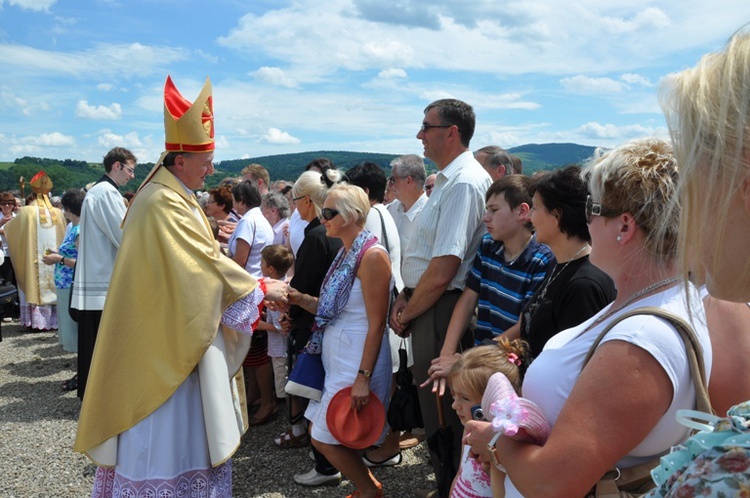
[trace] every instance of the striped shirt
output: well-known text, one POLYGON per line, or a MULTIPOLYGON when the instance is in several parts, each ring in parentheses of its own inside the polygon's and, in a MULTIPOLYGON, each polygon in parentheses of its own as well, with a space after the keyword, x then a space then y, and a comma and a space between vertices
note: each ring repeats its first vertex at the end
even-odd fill
POLYGON ((434 191, 427 201, 421 213, 415 219, 413 234, 402 257, 402 276, 406 287, 415 288, 433 257, 456 256, 462 261, 460 268, 446 290, 463 289, 465 285, 465 278, 472 264, 473 257, 486 230, 481 220, 484 213, 485 193, 491 183, 491 179, 469 150, 457 157, 437 175, 434 191))
POLYGON ((467 277, 466 286, 479 294, 477 323, 474 337, 477 344, 486 339, 490 339, 502 333, 518 321, 522 311, 548 273, 555 265, 555 257, 546 245, 538 243, 535 236, 521 254, 511 262, 506 262, 504 258, 504 246, 502 242, 493 240, 488 233, 483 239, 474 259, 474 263, 467 277))

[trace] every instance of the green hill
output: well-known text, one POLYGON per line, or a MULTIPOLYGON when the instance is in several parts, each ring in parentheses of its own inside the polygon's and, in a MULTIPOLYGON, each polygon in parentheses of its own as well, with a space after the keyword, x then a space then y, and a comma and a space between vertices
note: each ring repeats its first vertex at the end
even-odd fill
POLYGON ((592 156, 597 147, 586 146, 570 143, 551 143, 547 144, 528 144, 508 149, 509 152, 521 158, 523 162, 525 174, 532 174, 537 171, 554 169, 564 165, 582 163, 592 156))
MULTIPOLYGON (((227 176, 237 176, 244 167, 253 163, 262 164, 269 172, 272 180, 295 180, 303 170, 306 165, 314 159, 322 157, 329 158, 340 170, 345 170, 364 161, 369 161, 378 164, 388 171, 390 162, 399 155, 378 153, 337 151, 313 151, 299 153, 272 155, 249 158, 220 161, 215 164, 215 174, 207 179, 207 187, 212 188, 227 176)), ((0 162, 0 191, 10 190, 18 192, 19 186, 19 178, 23 177, 26 183, 25 194, 31 193, 27 182, 40 170, 45 170, 53 180, 54 186, 53 194, 59 194, 67 188, 80 188, 97 179, 104 173, 101 165, 73 159, 59 160, 25 156, 12 162, 0 162)), ((531 174, 539 170, 547 170, 573 163, 579 163, 591 156, 596 148, 569 143, 567 144, 530 144, 508 149, 523 159, 524 173, 531 174)), ((136 178, 124 187, 122 191, 134 191, 143 180, 152 167, 154 163, 141 163, 136 170, 136 178)), ((436 171, 435 164, 426 159, 426 166, 429 172, 436 171)))

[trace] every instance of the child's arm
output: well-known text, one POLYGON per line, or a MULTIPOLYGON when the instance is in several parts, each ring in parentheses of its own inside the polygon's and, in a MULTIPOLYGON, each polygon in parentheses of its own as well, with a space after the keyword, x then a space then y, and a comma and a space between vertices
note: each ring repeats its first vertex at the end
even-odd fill
POLYGON ((267 322, 261 321, 259 321, 257 326, 256 329, 259 330, 269 331, 274 332, 278 332, 278 329, 272 324, 267 322))
POLYGON ((505 496, 504 479, 505 481, 506 474, 501 471, 494 466, 490 464, 490 471, 491 485, 493 496, 493 498, 504 498, 505 496))

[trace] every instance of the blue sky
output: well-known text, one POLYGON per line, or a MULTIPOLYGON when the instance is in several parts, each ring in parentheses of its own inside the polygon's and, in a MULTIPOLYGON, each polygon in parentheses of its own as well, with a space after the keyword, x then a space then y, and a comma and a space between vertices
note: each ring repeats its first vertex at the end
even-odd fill
POLYGON ((423 150, 415 137, 427 103, 442 97, 460 98, 474 106, 478 124, 471 148, 492 144, 508 148, 527 143, 567 142, 608 147, 634 137, 667 133, 657 100, 659 81, 667 74, 695 64, 701 54, 719 49, 733 32, 750 19, 750 4, 747 0, 583 1, 536 0, 516 1, 319 0, 273 1, 210 0, 0 0, 0 161, 10 161, 26 155, 99 161, 113 145, 131 148, 142 162, 155 161, 163 149, 162 87, 168 73, 187 99, 195 99, 207 75, 213 82, 218 160, 323 149, 420 154, 423 150))

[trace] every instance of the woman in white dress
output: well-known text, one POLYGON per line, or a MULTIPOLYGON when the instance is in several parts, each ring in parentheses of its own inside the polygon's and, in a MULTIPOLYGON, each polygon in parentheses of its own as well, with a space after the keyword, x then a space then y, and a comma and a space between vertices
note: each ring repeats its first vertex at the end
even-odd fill
MULTIPOLYGON (((341 238, 343 247, 332 264, 321 288, 320 299, 290 289, 290 302, 316 314, 314 332, 308 347, 311 353, 320 352, 318 346, 322 345, 322 359, 326 374, 321 402, 311 401, 305 414, 312 426, 311 433, 313 444, 333 465, 355 485, 356 490, 350 497, 370 498, 383 496, 382 486, 366 467, 357 450, 342 445, 330 432, 326 422, 326 412, 331 398, 342 389, 352 386, 352 409, 360 409, 367 405, 373 394, 387 404, 391 378, 391 361, 388 337, 385 332, 392 276, 388 254, 373 235, 363 228, 371 205, 363 189, 348 185, 336 185, 330 189, 320 216, 329 237, 341 238)), ((384 425, 381 440, 386 434, 384 425)))

